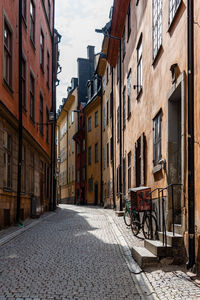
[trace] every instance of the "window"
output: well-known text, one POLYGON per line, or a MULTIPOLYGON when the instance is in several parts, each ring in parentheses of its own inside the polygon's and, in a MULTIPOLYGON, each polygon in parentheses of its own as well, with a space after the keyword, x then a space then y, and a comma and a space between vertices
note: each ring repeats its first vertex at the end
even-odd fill
POLYGON ((91 117, 89 117, 88 120, 88 131, 91 131, 91 117))
POLYGON ((88 150, 88 165, 91 165, 91 147, 89 147, 88 150))
POLYGON ((32 74, 30 74, 30 117, 32 120, 33 122, 35 117, 34 115, 35 99, 35 82, 34 78, 32 74))
POLYGON ((30 152, 30 164, 29 168, 30 172, 30 191, 33 195, 34 191, 34 153, 32 152, 30 152))
POLYGON ((47 14, 49 23, 50 25, 51 15, 51 5, 50 0, 48 0, 48 9, 47 14))
POLYGON ((146 178, 146 138, 144 132, 138 139, 136 143, 135 143, 133 159, 133 168, 135 172, 134 184, 136 187, 141 186, 145 186, 146 178))
POLYGON ((40 103, 39 118, 39 126, 41 135, 43 135, 43 126, 44 128, 43 123, 43 97, 41 93, 40 96, 40 103))
POLYGON ((142 37, 141 37, 138 44, 137 51, 137 94, 139 94, 141 92, 142 88, 142 37))
POLYGON ((113 139, 111 136, 110 141, 110 158, 112 162, 113 160, 113 139))
POLYGON ((117 66, 117 83, 118 83, 120 76, 120 63, 121 65, 120 58, 120 53, 118 53, 118 57, 117 66))
POLYGON ((113 113, 113 92, 111 92, 110 95, 110 119, 112 117, 113 113))
POLYGON ((4 69, 4 79, 9 87, 11 88, 12 86, 12 34, 10 29, 7 23, 5 21, 4 26, 4 60, 3 62, 4 66, 3 71, 4 69))
POLYGON ((5 131, 3 133, 3 148, 4 146, 3 161, 4 168, 3 175, 3 186, 6 188, 11 188, 12 186, 12 176, 11 178, 12 172, 11 162, 12 148, 12 140, 10 135, 5 131))
POLYGON ((30 36, 31 40, 35 45, 35 7, 32 0, 31 2, 30 0, 30 36))
POLYGON ((80 153, 80 144, 77 143, 77 155, 81 154, 80 153))
POLYGON ((25 110, 26 108, 26 62, 24 58, 22 56, 22 66, 21 64, 22 70, 22 105, 25 110))
POLYGON ((118 106, 117 113, 117 142, 119 142, 120 136, 120 113, 119 108, 118 106))
POLYGON ((46 124, 47 122, 46 127, 46 143, 49 143, 49 123, 48 125, 49 119, 49 110, 47 106, 46 109, 46 124))
POLYGON ((50 55, 48 51, 47 52, 47 86, 50 87, 50 55))
POLYGON ((74 111, 72 111, 72 115, 71 118, 73 124, 74 122, 74 111))
POLYGON ((162 0, 153 0, 153 59, 155 59, 161 46, 162 40, 162 0))
POLYGON ((125 56, 126 50, 126 46, 125 33, 125 26, 124 28, 122 40, 122 44, 123 54, 123 59, 125 56))
POLYGON ((106 123, 108 126, 109 120, 109 99, 107 102, 107 110, 106 123))
POLYGON ((93 191, 93 178, 89 178, 88 183, 88 191, 91 192, 93 191))
POLYGON ((128 41, 130 36, 131 30, 131 1, 128 8, 127 17, 127 41, 128 41))
POLYGON ((128 155, 128 189, 131 188, 131 152, 129 152, 128 155))
POLYGON ((125 196, 126 193, 126 159, 124 156, 123 161, 123 192, 125 196))
POLYGON ((22 15, 25 21, 26 21, 27 15, 26 11, 27 7, 26 9, 27 0, 22 0, 22 15))
POLYGON ((179 8, 182 1, 183 0, 169 0, 169 24, 170 26, 175 16, 178 9, 179 8))
POLYGON ((105 169, 106 165, 106 160, 105 156, 106 156, 105 150, 105 146, 103 149, 103 169, 105 169))
POLYGON ((82 181, 85 181, 86 177, 86 168, 84 166, 82 169, 82 181))
POLYGON ((98 161, 98 144, 99 143, 95 144, 95 163, 99 162, 98 161))
POLYGON ((74 153, 75 142, 72 137, 72 143, 71 141, 72 149, 72 153, 74 153))
POLYGON ((41 30, 40 37, 40 65, 43 71, 44 71, 44 35, 42 31, 41 30))
POLYGON ((83 153, 85 150, 85 139, 83 139, 82 150, 83 153))
POLYGON ((98 125, 98 112, 99 111, 95 112, 95 127, 99 126, 98 125))
POLYGON ((22 146, 22 165, 21 176, 22 174, 21 183, 21 188, 22 192, 26 192, 26 148, 23 144, 22 146))
POLYGON ((128 74, 127 81, 127 87, 128 85, 127 94, 128 98, 127 99, 127 118, 129 118, 131 114, 131 92, 132 88, 131 83, 131 69, 128 74))
POLYGON ((109 70, 107 65, 106 72, 106 84, 108 84, 109 80, 109 70))
POLYGON ((109 166, 109 141, 107 144, 107 166, 109 166))
POLYGON ((126 125, 126 90, 124 86, 123 93, 123 129, 125 129, 126 125))
POLYGON ((106 117, 106 116, 105 113, 106 115, 105 108, 104 106, 103 113, 103 130, 105 131, 106 117))
POLYGON ((154 134, 153 143, 153 158, 154 166, 157 165, 162 156, 161 149, 161 123, 162 119, 161 112, 154 118, 153 123, 153 130, 154 134))

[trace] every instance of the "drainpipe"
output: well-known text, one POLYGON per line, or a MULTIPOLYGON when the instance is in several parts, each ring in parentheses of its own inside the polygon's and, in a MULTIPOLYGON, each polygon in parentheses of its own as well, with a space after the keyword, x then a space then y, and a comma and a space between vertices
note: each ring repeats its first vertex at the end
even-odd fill
POLYGON ((103 87, 102 82, 102 77, 99 78, 99 79, 101 86, 100 92, 101 102, 101 120, 100 124, 101 128, 100 127, 101 135, 101 143, 100 147, 101 151, 100 155, 101 155, 100 159, 101 167, 100 182, 101 182, 100 193, 100 205, 103 205, 104 202, 102 201, 103 191, 102 192, 103 188, 103 168, 102 151, 103 140, 102 127, 103 129, 102 122, 102 112, 103 108, 102 101, 103 96, 102 85, 103 87))
POLYGON ((19 0, 19 98, 18 103, 19 107, 18 109, 19 117, 18 136, 18 166, 17 185, 17 207, 16 220, 19 224, 20 220, 20 214, 21 194, 21 177, 22 157, 22 109, 22 62, 22 13, 22 0, 19 0))
POLYGON ((112 104, 112 146, 113 152, 112 169, 113 185, 113 206, 114 210, 116 208, 115 193, 115 183, 114 179, 115 177, 114 160, 115 155, 114 154, 114 90, 113 92, 114 88, 114 80, 113 71, 113 67, 111 67, 111 86, 112 84, 111 88, 112 94, 111 93, 112 100, 111 98, 112 104))
POLYGON ((53 19, 52 38, 52 110, 54 114, 54 120, 52 125, 51 136, 51 179, 50 183, 51 187, 51 199, 50 208, 52 211, 55 210, 56 206, 56 200, 55 196, 56 190, 55 169, 55 142, 56 134, 55 130, 56 126, 56 103, 55 94, 56 86, 55 88, 56 80, 56 60, 55 53, 56 55, 55 46, 54 22, 55 20, 55 0, 53 0, 53 19))
POLYGON ((189 259, 187 263, 187 268, 189 269, 193 267, 195 263, 195 210, 194 187, 194 26, 193 28, 194 20, 194 12, 193 10, 194 4, 193 0, 188 0, 187 3, 187 42, 188 50, 187 48, 188 64, 188 74, 187 78, 188 88, 188 131, 188 257, 189 259))
POLYGON ((119 73, 120 71, 119 78, 119 101, 120 119, 120 169, 119 176, 120 194, 120 211, 122 211, 122 74, 121 57, 121 38, 119 41, 119 56, 120 64, 119 73))

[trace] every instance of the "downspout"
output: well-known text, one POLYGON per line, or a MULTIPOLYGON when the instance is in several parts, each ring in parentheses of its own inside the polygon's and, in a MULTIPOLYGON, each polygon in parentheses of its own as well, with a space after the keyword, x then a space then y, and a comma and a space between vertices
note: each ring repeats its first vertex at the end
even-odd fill
POLYGON ((102 114, 103 107, 102 102, 103 95, 102 86, 102 77, 99 78, 99 79, 101 86, 100 92, 101 104, 101 120, 100 124, 101 128, 100 126, 101 136, 101 141, 100 150, 101 148, 100 157, 101 155, 100 160, 101 168, 100 181, 101 185, 100 190, 100 205, 102 205, 105 203, 102 201, 103 191, 103 167, 102 150, 103 142, 103 138, 102 127, 103 129, 102 122, 103 121, 102 114))
POLYGON ((19 224, 20 222, 20 214, 21 194, 21 177, 22 157, 22 138, 23 140, 22 133, 22 125, 23 127, 22 120, 22 0, 19 0, 19 74, 19 96, 18 105, 19 105, 18 109, 19 117, 18 136, 18 166, 17 185, 17 207, 16 220, 19 224))
POLYGON ((194 24, 194 4, 193 0, 188 0, 187 3, 187 46, 188 74, 187 78, 188 82, 188 142, 188 257, 187 268, 189 269, 193 267, 195 263, 195 210, 194 187, 194 24))
POLYGON ((52 124, 51 137, 51 184, 51 201, 50 208, 52 211, 55 210, 56 206, 55 191, 56 188, 55 183, 55 140, 56 116, 56 104, 55 93, 56 73, 56 68, 55 59, 56 61, 55 54, 55 41, 54 30, 55 10, 55 0, 53 0, 53 19, 52 38, 52 110, 54 114, 54 120, 52 124))
POLYGON ((115 158, 114 151, 114 80, 113 71, 113 67, 111 67, 111 94, 112 100, 111 98, 112 104, 112 147, 113 151, 112 155, 113 155, 112 165, 112 169, 113 185, 113 206, 114 210, 116 208, 115 193, 115 177, 114 160, 114 156, 115 158))
POLYGON ((122 74, 121 57, 121 38, 119 41, 119 61, 120 59, 119 68, 119 73, 120 71, 119 78, 119 101, 120 119, 120 165, 119 176, 120 194, 120 211, 122 211, 122 74))

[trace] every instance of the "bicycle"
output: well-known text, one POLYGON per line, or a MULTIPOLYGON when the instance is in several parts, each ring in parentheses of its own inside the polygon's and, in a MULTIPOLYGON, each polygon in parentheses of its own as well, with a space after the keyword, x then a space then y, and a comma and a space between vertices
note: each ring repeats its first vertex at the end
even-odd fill
POLYGON ((124 221, 126 225, 127 226, 129 226, 127 227, 131 226, 131 217, 132 213, 131 208, 131 202, 125 199, 124 202, 125 200, 125 207, 124 216, 123 214, 124 221))
POLYGON ((147 239, 151 239, 155 240, 158 239, 158 228, 157 221, 155 217, 152 213, 152 211, 139 211, 135 210, 132 212, 131 221, 131 227, 133 235, 136 236, 138 235, 141 229, 142 229, 144 237, 147 239), (141 217, 141 213, 143 213, 142 220, 141 217))

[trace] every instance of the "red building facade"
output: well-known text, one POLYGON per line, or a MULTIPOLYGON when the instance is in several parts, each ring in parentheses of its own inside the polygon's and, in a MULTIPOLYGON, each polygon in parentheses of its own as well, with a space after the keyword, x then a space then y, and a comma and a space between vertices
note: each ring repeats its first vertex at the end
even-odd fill
POLYGON ((75 152, 76 157, 75 161, 76 165, 75 170, 76 168, 75 184, 76 196, 75 198, 76 204, 87 204, 86 197, 86 151, 85 130, 85 116, 83 112, 83 107, 84 109, 85 104, 81 103, 80 108, 79 116, 78 117, 78 130, 76 134, 74 135, 73 139, 74 139, 76 143, 75 152))
POLYGON ((53 0, 43 0, 39 1, 31 0, 22 0, 22 21, 21 28, 22 40, 21 44, 22 48, 22 58, 20 61, 19 50, 20 45, 19 14, 19 1, 11 1, 3 0, 0 4, 0 18, 2 26, 0 33, 0 135, 0 228, 9 225, 14 222, 16 218, 17 200, 17 189, 19 174, 18 164, 19 164, 18 156, 19 142, 18 130, 19 124, 19 96, 21 93, 22 111, 22 146, 21 181, 21 194, 20 215, 21 219, 24 219, 32 214, 39 214, 49 209, 50 193, 49 187, 50 175, 51 135, 51 126, 49 123, 49 113, 52 107, 52 50, 53 18, 54 4, 53 0), (21 65, 21 92, 19 86, 19 65, 21 65))

